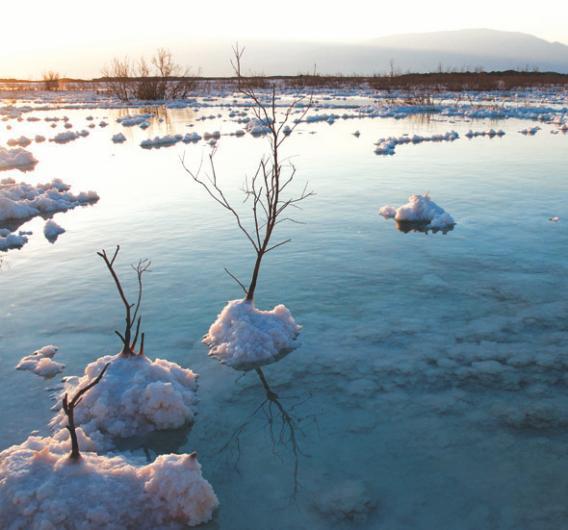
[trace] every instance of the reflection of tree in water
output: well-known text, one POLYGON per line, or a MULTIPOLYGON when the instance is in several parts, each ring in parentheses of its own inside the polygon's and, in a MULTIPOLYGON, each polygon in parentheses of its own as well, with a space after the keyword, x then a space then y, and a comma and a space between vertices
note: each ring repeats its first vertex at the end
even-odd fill
POLYGON ((412 125, 416 125, 420 126, 429 125, 432 123, 432 114, 425 112, 420 112, 422 113, 410 114, 407 118, 408 122, 412 125))
POLYGON ((248 417, 232 434, 229 439, 218 452, 233 451, 235 455, 234 467, 237 471, 241 453, 241 437, 256 417, 260 417, 265 419, 272 444, 274 455, 279 457, 278 446, 289 447, 292 453, 293 461, 293 491, 292 498, 296 498, 299 488, 299 464, 300 456, 308 456, 301 450, 298 438, 305 433, 298 424, 305 420, 312 420, 317 426, 317 419, 315 415, 310 415, 301 417, 295 416, 295 409, 307 401, 311 397, 311 393, 287 408, 284 404, 282 398, 271 389, 262 369, 258 367, 254 369, 258 376, 266 396, 248 417))
MULTIPOLYGON (((151 129, 158 124, 165 128, 167 134, 175 134, 179 132, 176 127, 177 122, 186 124, 194 121, 195 114, 191 108, 183 108, 169 109, 164 105, 152 105, 154 106, 140 107, 139 110, 141 114, 153 114, 155 122, 151 125, 151 129)), ((123 115, 128 115, 129 110, 123 115)))

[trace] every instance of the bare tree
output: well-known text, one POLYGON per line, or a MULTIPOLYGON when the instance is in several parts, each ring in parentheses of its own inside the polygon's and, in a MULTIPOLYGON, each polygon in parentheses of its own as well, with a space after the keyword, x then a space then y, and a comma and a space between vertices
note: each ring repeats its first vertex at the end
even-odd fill
POLYGON ((393 78, 395 75, 395 63, 393 58, 392 57, 389 61, 389 77, 393 78))
POLYGON ((160 47, 152 59, 152 63, 156 70, 161 82, 161 87, 163 95, 162 99, 166 98, 171 99, 184 99, 195 86, 195 80, 187 67, 185 69, 174 61, 171 51, 160 47))
POLYGON ((105 66, 102 71, 102 75, 105 81, 105 84, 108 91, 123 101, 127 101, 130 99, 132 88, 132 65, 127 56, 122 59, 114 58, 109 66, 105 66))
POLYGON ((86 392, 99 383, 110 364, 107 362, 97 377, 84 387, 78 390, 73 397, 69 401, 67 392, 64 396, 62 402, 63 409, 67 417, 67 425, 66 427, 70 434, 71 442, 71 453, 69 459, 76 460, 80 459, 80 454, 78 441, 76 431, 76 427, 74 417, 74 411, 76 406, 82 401, 82 397, 86 392))
POLYGON ((307 182, 300 194, 289 197, 285 196, 288 186, 293 182, 296 172, 295 167, 289 163, 286 173, 281 156, 281 146, 306 115, 313 101, 313 93, 309 96, 304 95, 293 99, 280 115, 277 111, 275 85, 272 86, 270 99, 266 104, 254 88, 246 87, 241 83, 241 61, 244 51, 237 43, 234 48, 234 58, 232 62, 238 82, 240 92, 253 103, 252 110, 257 121, 267 128, 270 148, 269 154, 262 157, 252 178, 245 180, 243 191, 251 206, 253 228, 247 228, 240 214, 227 198, 225 193, 218 182, 214 161, 215 149, 209 154, 209 173, 202 175, 202 163, 197 170, 189 169, 182 156, 181 162, 185 170, 197 183, 201 185, 214 200, 233 215, 238 226, 254 249, 256 257, 250 281, 247 287, 233 274, 228 269, 224 269, 244 290, 247 302, 253 300, 263 258, 266 254, 291 241, 286 239, 273 243, 272 240, 276 226, 284 221, 299 222, 287 215, 289 207, 298 208, 301 202, 314 194, 307 190, 307 182), (291 122, 291 115, 297 108, 300 116, 291 122))
POLYGON ((155 67, 159 73, 160 77, 165 78, 181 75, 181 67, 174 62, 172 54, 169 50, 162 48, 158 48, 155 55, 152 59, 152 63, 155 67))
POLYGON ((54 91, 59 89, 60 83, 60 75, 57 71, 49 70, 42 74, 42 78, 44 85, 45 90, 50 91, 54 91))
POLYGON ((120 249, 118 244, 111 258, 104 249, 97 253, 104 261, 115 283, 121 300, 125 309, 125 329, 123 333, 115 330, 123 345, 120 354, 124 356, 137 355, 144 356, 144 333, 140 333, 141 317, 139 314, 141 305, 143 289, 142 275, 149 270, 151 263, 148 259, 139 260, 138 264, 132 267, 137 276, 138 290, 136 303, 132 304, 128 301, 120 280, 114 268, 115 261, 120 249), (140 334, 140 351, 136 352, 136 347, 138 340, 140 334))
POLYGON ((133 90, 137 99, 148 100, 153 100, 164 99, 165 95, 165 90, 164 81, 160 78, 153 75, 145 58, 141 57, 138 63, 137 76, 133 90))
POLYGON ((239 90, 241 87, 241 60, 245 52, 246 48, 240 48, 239 43, 237 42, 232 46, 233 52, 233 57, 230 61, 232 67, 234 72, 237 73, 237 84, 239 90))
POLYGON ((108 90, 120 99, 126 101, 133 97, 144 100, 183 99, 195 87, 196 81, 194 76, 190 75, 190 70, 183 68, 174 61, 172 53, 167 49, 159 48, 149 62, 142 56, 137 63, 133 63, 126 57, 122 59, 114 58, 110 66, 103 69, 102 74, 108 90))

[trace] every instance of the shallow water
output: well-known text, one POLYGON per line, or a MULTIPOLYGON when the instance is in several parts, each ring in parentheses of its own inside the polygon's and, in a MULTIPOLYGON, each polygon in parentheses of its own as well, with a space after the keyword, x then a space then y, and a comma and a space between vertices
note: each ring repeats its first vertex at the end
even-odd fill
MULTIPOLYGON (((194 121, 217 110, 169 110, 146 131, 114 123, 125 111, 96 109, 34 112, 38 117, 67 114, 77 130, 86 127, 89 114, 111 124, 67 145, 32 144, 29 148, 40 162, 32 173, 9 171, 0 175, 34 183, 58 177, 78 191, 94 189, 102 196, 98 204, 54 216, 67 231, 53 246, 43 238, 41 218, 21 226, 34 232, 24 249, 3 254, 0 275, 1 304, 0 449, 23 440, 33 429, 46 433, 52 404, 45 389, 58 384, 13 369, 20 357, 48 343, 58 344, 67 375, 80 373, 86 363, 120 348, 111 330, 121 326, 122 310, 110 278, 95 251, 121 244, 120 267, 125 275, 139 256, 152 258, 153 267, 145 282, 144 321, 148 356, 169 358, 200 373, 199 416, 189 434, 157 442, 159 448, 198 452, 205 474, 218 494, 222 506, 209 528, 232 529, 373 528, 390 529, 555 529, 568 527, 568 484, 567 301, 568 135, 552 135, 548 124, 533 138, 516 133, 533 123, 517 120, 498 122, 431 119, 350 120, 299 126, 285 147, 297 168, 298 190, 306 179, 316 194, 295 216, 306 225, 282 224, 281 234, 294 240, 267 257, 255 300, 260 309, 284 302, 303 326, 301 348, 263 371, 267 382, 280 400, 271 403, 255 371, 242 375, 208 358, 200 339, 226 301, 242 294, 222 269, 226 266, 245 280, 251 267, 251 252, 227 213, 216 207, 182 169, 179 156, 195 167, 210 150, 201 143, 146 151, 137 145, 145 137, 176 132, 234 131, 241 126, 223 119, 194 121), (379 206, 404 204, 409 194, 427 192, 458 221, 454 230, 446 234, 404 233, 378 215, 379 206), (375 156, 373 144, 380 136, 503 128, 505 137, 399 146, 394 157, 375 156), (127 143, 115 146, 109 138, 118 131, 127 135, 127 143)), ((236 199, 245 174, 251 175, 267 141, 248 136, 221 138, 215 158, 219 177, 236 199)), ((43 122, 12 122, 12 131, 0 130, 0 145, 12 136, 58 133, 43 122)))

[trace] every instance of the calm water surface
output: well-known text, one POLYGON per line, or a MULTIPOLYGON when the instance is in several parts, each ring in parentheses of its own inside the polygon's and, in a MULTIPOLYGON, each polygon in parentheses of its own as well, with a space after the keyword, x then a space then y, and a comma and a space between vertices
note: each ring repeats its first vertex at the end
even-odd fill
MULTIPOLYGON (((217 492, 222 506, 210 528, 238 530, 356 528, 393 530, 472 529, 568 529, 568 396, 567 391, 568 297, 568 135, 551 135, 549 125, 532 138, 516 133, 531 123, 511 120, 501 123, 428 120, 356 120, 300 126, 285 147, 297 169, 298 190, 306 179, 317 194, 295 216, 307 224, 282 224, 281 235, 294 241, 267 257, 257 293, 257 307, 265 309, 283 302, 303 326, 301 348, 263 371, 268 385, 278 396, 278 402, 266 402, 267 392, 255 371, 242 375, 208 358, 200 339, 227 300, 240 297, 239 289, 222 269, 226 266, 246 280, 252 264, 251 252, 227 213, 214 206, 180 166, 179 155, 196 166, 209 149, 201 144, 147 151, 137 145, 145 137, 176 132, 235 131, 239 125, 226 121, 196 121, 192 110, 170 110, 146 132, 114 123, 121 112, 112 110, 35 112, 38 117, 66 114, 77 129, 86 128, 88 114, 111 124, 67 145, 33 144, 29 148, 40 162, 32 173, 9 171, 0 175, 36 183, 57 177, 72 185, 74 191, 93 189, 102 197, 97 205, 54 216, 67 231, 53 246, 43 238, 41 218, 22 226, 34 232, 24 249, 3 254, 0 275, 0 409, 2 413, 0 448, 22 441, 33 429, 46 433, 53 403, 49 391, 59 380, 46 381, 13 369, 20 357, 48 343, 58 344, 67 375, 81 373, 85 364, 120 347, 112 331, 121 326, 122 312, 112 282, 95 251, 121 243, 120 268, 125 276, 138 257, 152 258, 153 272, 147 276, 144 315, 148 356, 167 358, 200 373, 199 417, 188 435, 172 435, 156 445, 163 450, 198 451, 205 475, 217 492), (378 215, 379 206, 404 204, 410 194, 427 192, 458 221, 454 230, 446 234, 402 233, 378 215), (398 147, 395 157, 376 157, 372 142, 392 134, 478 130, 495 126, 505 129, 506 137, 398 147), (120 130, 129 138, 124 145, 114 145, 109 137, 120 130)), ((218 177, 236 199, 245 174, 251 175, 267 143, 249 136, 221 138, 216 156, 218 177)), ((13 122, 13 131, 0 130, 0 143, 13 136, 56 133, 44 123, 13 122)))

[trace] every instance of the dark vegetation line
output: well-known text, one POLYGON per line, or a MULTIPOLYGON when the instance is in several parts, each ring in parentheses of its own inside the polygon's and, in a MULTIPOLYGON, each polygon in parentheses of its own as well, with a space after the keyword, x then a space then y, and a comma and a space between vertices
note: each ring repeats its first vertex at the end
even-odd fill
MULTIPOLYGON (((484 72, 445 72, 374 75, 370 76, 305 74, 290 76, 242 76, 240 82, 252 88, 269 88, 274 82, 281 82, 290 88, 353 88, 366 87, 378 90, 406 90, 427 89, 435 91, 462 91, 467 90, 476 91, 509 90, 538 87, 568 87, 568 75, 555 72, 542 72, 511 70, 484 72)), ((206 90, 221 87, 238 87, 237 77, 173 76, 165 78, 156 76, 132 76, 125 78, 108 76, 91 79, 60 78, 50 83, 49 88, 45 80, 34 80, 0 79, 0 89, 7 90, 91 90, 106 91, 108 83, 146 84, 150 86, 154 83, 161 82, 174 83, 187 82, 189 91, 184 90, 184 96, 191 90, 200 89, 206 90)))

